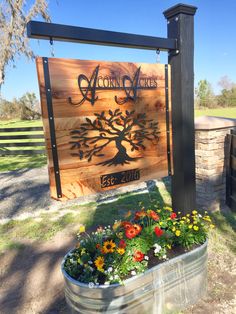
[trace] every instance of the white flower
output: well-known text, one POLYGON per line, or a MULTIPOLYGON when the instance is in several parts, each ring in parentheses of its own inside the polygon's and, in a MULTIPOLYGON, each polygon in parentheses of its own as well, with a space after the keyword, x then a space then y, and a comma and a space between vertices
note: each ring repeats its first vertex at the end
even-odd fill
POLYGON ((198 217, 202 218, 202 215, 200 214, 198 214, 198 217))
POLYGON ((88 261, 88 265, 89 263, 90 265, 94 263, 92 261, 88 261))
POLYGON ((165 255, 163 255, 163 259, 166 259, 168 257, 165 255))
POLYGON ((136 275, 136 271, 132 270, 134 271, 131 271, 131 275, 134 276, 136 275))
POLYGON ((162 248, 160 245, 156 244, 154 244, 154 249, 155 247, 154 253, 159 253, 162 248))
POLYGON ((94 283, 93 282, 89 282, 88 286, 90 287, 88 288, 93 288, 94 287, 94 283))
POLYGON ((149 257, 147 256, 144 257, 145 260, 149 260, 149 257))
POLYGON ((116 275, 115 274, 114 279, 119 279, 119 277, 120 276, 116 275))
POLYGON ((113 270, 113 268, 112 267, 108 267, 107 271, 110 272, 114 271, 113 270))

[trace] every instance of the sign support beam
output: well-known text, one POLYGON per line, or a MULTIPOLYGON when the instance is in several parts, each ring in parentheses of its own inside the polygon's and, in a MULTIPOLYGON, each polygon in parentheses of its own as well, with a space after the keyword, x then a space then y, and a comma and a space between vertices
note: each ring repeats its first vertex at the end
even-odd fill
POLYGON ((185 214, 196 208, 196 194, 195 171, 195 139, 194 116, 194 72, 193 68, 194 54, 194 15, 197 9, 196 7, 187 5, 179 4, 165 11, 164 15, 168 21, 167 30, 168 28, 168 38, 176 38, 179 44, 178 50, 178 54, 169 53, 168 61, 171 66, 172 75, 171 78, 172 82, 171 86, 172 90, 172 117, 173 139, 173 158, 174 174, 172 178, 172 205, 175 211, 179 210, 185 214))
POLYGON ((27 36, 30 38, 52 40, 81 43, 111 46, 130 48, 153 50, 174 51, 178 49, 176 39, 172 38, 163 38, 148 36, 125 33, 87 28, 65 25, 50 23, 34 21, 30 21, 27 25, 27 36))

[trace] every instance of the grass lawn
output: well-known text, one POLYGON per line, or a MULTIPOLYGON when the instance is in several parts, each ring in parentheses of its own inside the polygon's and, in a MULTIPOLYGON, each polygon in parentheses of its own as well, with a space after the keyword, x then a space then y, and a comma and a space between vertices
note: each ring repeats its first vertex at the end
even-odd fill
POLYGON ((213 109, 199 110, 195 110, 195 117, 204 116, 204 115, 213 116, 223 117, 230 118, 236 118, 236 107, 232 108, 219 108, 213 109))
MULTIPOLYGON (((25 155, 3 156, 5 157, 0 156, 0 172, 9 171, 27 168, 33 168, 40 167, 44 166, 47 162, 46 155, 35 155, 25 155)), ((42 126, 42 120, 27 121, 15 120, 6 120, 4 121, 0 121, 0 128, 26 127, 38 127, 42 126)), ((7 142, 40 142, 40 139, 24 139, 22 140, 7 140, 7 142)), ((37 148, 37 146, 19 147, 18 149, 41 149, 40 144, 37 148)), ((18 132, 17 135, 23 135, 29 133, 23 132, 18 132)), ((36 131, 37 132, 31 132, 31 134, 43 134, 36 131)), ((13 147, 9 147, 8 150, 16 149, 13 147)), ((1 133, 1 135, 8 135, 8 133, 1 133)), ((0 143, 5 143, 3 139, 0 143)), ((16 133, 11 133, 12 136, 16 133)))

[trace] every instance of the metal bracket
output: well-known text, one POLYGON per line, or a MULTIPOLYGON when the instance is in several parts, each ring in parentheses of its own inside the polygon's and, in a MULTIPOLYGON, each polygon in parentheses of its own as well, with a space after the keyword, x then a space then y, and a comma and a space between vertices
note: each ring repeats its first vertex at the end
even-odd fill
POLYGON ((166 127, 167 145, 167 152, 168 170, 168 174, 169 176, 172 175, 171 164, 171 157, 170 138, 170 126, 169 107, 169 85, 168 68, 168 64, 166 64, 165 67, 165 93, 166 111, 166 127))
POLYGON ((55 131, 54 117, 53 113, 52 98, 51 86, 50 79, 48 62, 48 58, 44 57, 42 58, 43 62, 44 78, 45 84, 45 88, 46 100, 48 112, 49 125, 51 142, 52 155, 53 159, 53 163, 55 178, 57 197, 60 198, 62 197, 61 183, 60 178, 60 172, 58 158, 57 147, 55 131))

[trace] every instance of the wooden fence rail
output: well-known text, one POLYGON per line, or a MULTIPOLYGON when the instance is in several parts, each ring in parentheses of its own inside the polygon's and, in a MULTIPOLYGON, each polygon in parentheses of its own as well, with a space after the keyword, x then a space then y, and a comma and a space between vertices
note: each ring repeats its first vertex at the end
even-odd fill
POLYGON ((43 132, 43 127, 19 127, 17 128, 0 128, 0 156, 15 155, 24 155, 41 154, 45 154, 45 144, 43 132), (30 141, 35 139, 39 141, 30 141), (18 134, 20 133, 26 133, 24 134, 18 134))

